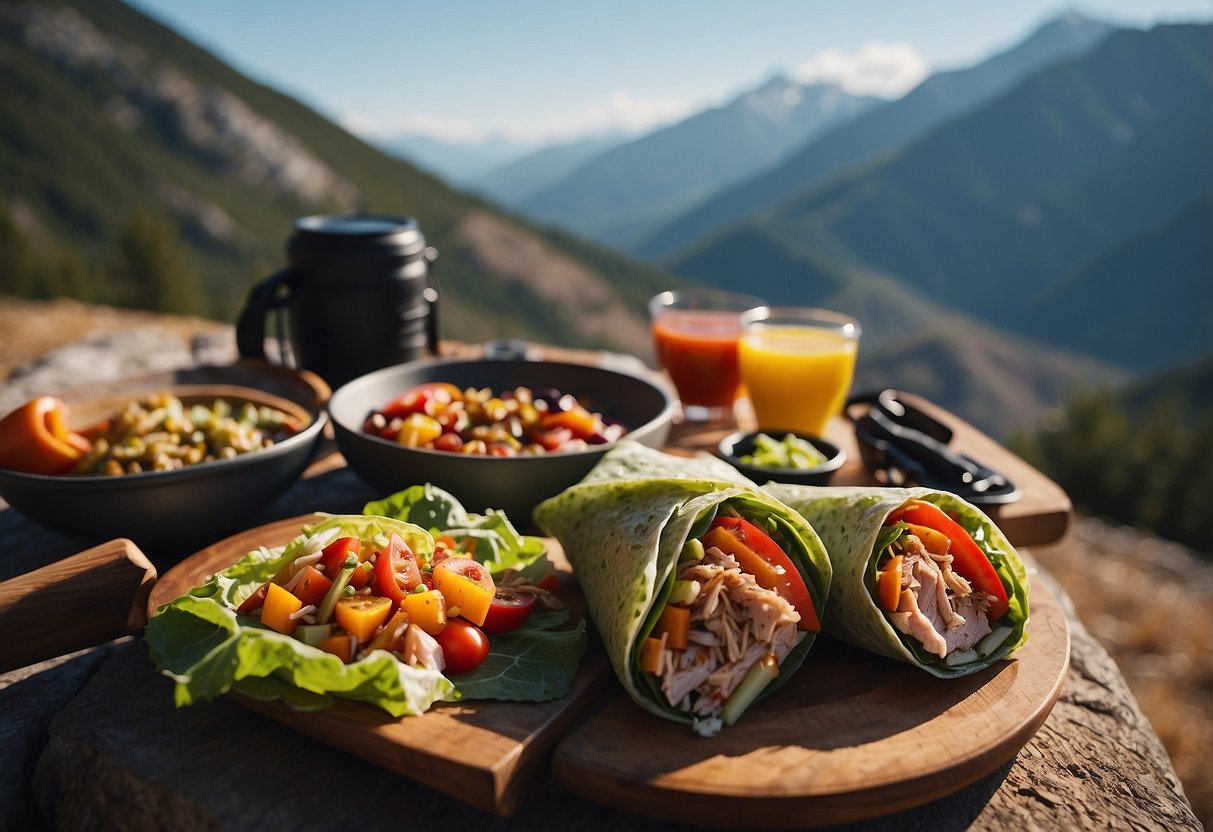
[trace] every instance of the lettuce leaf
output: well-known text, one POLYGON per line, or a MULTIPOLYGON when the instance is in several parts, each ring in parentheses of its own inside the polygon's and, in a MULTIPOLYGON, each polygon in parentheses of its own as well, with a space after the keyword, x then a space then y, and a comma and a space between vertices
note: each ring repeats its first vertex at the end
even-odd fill
POLYGON ((175 681, 175 702, 179 706, 210 700, 235 688, 256 691, 261 698, 275 685, 251 680, 266 679, 323 697, 331 694, 376 705, 394 716, 423 713, 434 701, 458 697, 452 682, 437 671, 407 665, 381 650, 347 666, 334 656, 262 626, 256 616, 238 616, 235 610, 241 601, 303 552, 312 538, 329 539, 338 536, 356 536, 369 542, 379 535, 396 531, 417 551, 432 552, 432 539, 424 530, 396 520, 358 516, 335 516, 307 529, 285 546, 274 549, 258 548, 202 585, 161 607, 144 631, 153 659, 163 673, 175 681))
POLYGON ((546 561, 546 548, 541 538, 521 535, 503 512, 491 508, 486 515, 468 514, 454 496, 431 484, 413 486, 381 500, 368 503, 362 511, 367 515, 378 515, 415 524, 424 528, 435 536, 443 535, 451 537, 460 548, 468 551, 494 575, 512 568, 528 577, 541 577, 553 568, 546 561))
POLYGON ((525 628, 491 638, 491 654, 482 666, 454 681, 435 671, 407 665, 383 650, 346 666, 336 657, 262 626, 258 617, 236 614, 239 604, 298 557, 340 536, 359 537, 367 547, 391 531, 401 535, 415 552, 428 559, 435 547, 429 530, 461 540, 476 539, 476 555, 493 571, 540 566, 549 571, 542 539, 520 535, 500 511, 483 516, 468 514, 453 496, 431 486, 417 486, 367 506, 383 514, 323 516, 283 547, 258 548, 199 586, 160 608, 146 628, 146 640, 160 671, 175 681, 174 697, 178 707, 212 699, 234 690, 262 701, 281 700, 300 710, 321 710, 338 697, 370 703, 397 717, 422 713, 436 701, 462 698, 543 701, 568 694, 587 643, 584 621, 567 630, 552 630, 566 623, 569 614, 537 611, 525 628))

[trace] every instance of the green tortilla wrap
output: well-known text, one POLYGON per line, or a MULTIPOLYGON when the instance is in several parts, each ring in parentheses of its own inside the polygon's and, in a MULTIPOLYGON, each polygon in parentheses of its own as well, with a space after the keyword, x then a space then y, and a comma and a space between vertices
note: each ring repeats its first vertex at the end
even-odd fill
POLYGON ((921 488, 833 487, 828 488, 769 483, 762 489, 799 511, 819 533, 833 561, 834 573, 829 609, 823 623, 824 632, 871 651, 918 666, 938 677, 955 677, 975 672, 1007 657, 1027 641, 1028 579, 1023 562, 997 526, 983 512, 953 494, 921 488), (999 621, 990 623, 996 638, 1002 628, 1010 628, 1001 642, 982 656, 980 642, 971 653, 950 654, 954 664, 926 650, 923 643, 895 628, 876 600, 877 560, 893 530, 884 524, 891 514, 913 498, 939 506, 965 529, 988 558, 1006 592, 1009 608, 999 621))
MULTIPOLYGON (((644 471, 626 463, 633 451, 630 443, 609 453, 604 468, 593 471, 586 480, 541 504, 534 513, 535 524, 561 542, 588 603, 589 611, 621 683, 635 702, 653 714, 692 724, 699 733, 709 734, 720 728, 720 720, 715 714, 699 716, 669 704, 654 675, 641 670, 642 643, 650 636, 674 589, 684 545, 706 533, 716 515, 738 514, 769 532, 795 565, 818 612, 823 608, 830 585, 831 567, 817 534, 796 512, 759 490, 712 479, 680 479, 667 476, 629 478, 644 471)), ((800 665, 816 634, 800 629, 794 645, 778 665, 778 675, 759 689, 764 695, 782 683, 800 665)), ((741 711, 726 706, 726 722, 741 711)))

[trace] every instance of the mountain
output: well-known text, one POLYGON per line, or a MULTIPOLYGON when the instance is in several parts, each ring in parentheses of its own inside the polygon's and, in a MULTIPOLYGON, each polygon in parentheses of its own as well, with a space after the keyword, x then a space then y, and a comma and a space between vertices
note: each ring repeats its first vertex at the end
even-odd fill
MULTIPOLYGON (((1022 332, 1033 332, 1030 301, 1109 249, 1162 223, 1213 189, 1213 25, 1179 25, 1115 32, 1090 53, 1039 71, 1002 97, 956 119, 894 155, 807 190, 778 207, 716 235, 672 264, 684 276, 714 285, 733 286, 744 273, 746 289, 774 301, 796 296, 814 267, 802 255, 808 251, 883 272, 905 282, 918 294, 1022 332), (764 267, 740 272, 735 252, 756 237, 765 241, 764 267)), ((1178 294, 1169 281, 1183 276, 1154 272, 1150 277, 1152 291, 1178 294)), ((1128 328, 1135 326, 1132 308, 1124 308, 1116 324, 1128 328)), ((1072 309, 1066 328, 1083 326, 1082 308, 1072 309)), ((1067 332, 1049 334, 1051 343, 1067 343, 1067 332)))
POLYGON ((1023 331, 1138 371, 1156 370, 1213 354, 1213 195, 1205 194, 1164 224, 1115 247, 1040 294, 1023 313, 1023 331), (1082 326, 1073 326, 1075 310, 1081 310, 1082 326))
POLYGON ((952 410, 996 438, 1033 428, 1045 411, 1061 399, 1062 392, 1080 384, 1100 382, 1111 384, 1124 380, 1124 372, 1102 361, 1009 333, 977 318, 959 312, 877 269, 830 257, 819 248, 768 235, 763 227, 748 225, 721 239, 721 244, 705 252, 707 262, 686 261, 686 271, 725 287, 745 286, 774 304, 814 306, 842 311, 858 319, 862 332, 854 390, 873 392, 891 386, 921 395, 952 410), (774 284, 765 278, 792 271, 798 276, 795 283, 774 284))
POLYGON ((554 184, 593 158, 626 141, 622 135, 611 134, 604 136, 548 145, 466 180, 465 187, 507 205, 517 204, 533 194, 554 184))
POLYGON ((855 389, 875 391, 891 387, 913 392, 935 402, 946 403, 948 408, 996 439, 1034 428, 1048 409, 1063 399, 1068 391, 1091 384, 1122 384, 1127 376, 1123 371, 1098 360, 1062 350, 1044 342, 1018 337, 971 318, 955 315, 939 320, 907 336, 891 340, 870 351, 862 343, 855 381, 855 389))
POLYGON ((971 68, 934 74, 899 100, 874 109, 817 136, 777 165, 718 193, 658 229, 633 248, 640 255, 659 259, 685 248, 734 222, 777 203, 854 166, 872 161, 922 137, 950 119, 1006 91, 1037 70, 1055 62, 1087 52, 1115 29, 1110 25, 1072 12, 1042 26, 1020 44, 971 68))
POLYGON ((462 186, 474 182, 480 177, 528 153, 528 149, 523 145, 498 137, 472 142, 444 141, 422 134, 407 134, 376 140, 375 144, 392 156, 406 161, 450 183, 462 186))
POLYGON ((96 299, 111 282, 128 231, 153 225, 170 229, 156 243, 181 247, 185 262, 163 280, 190 284, 205 296, 198 307, 174 309, 233 320, 251 284, 281 263, 283 246, 297 216, 358 210, 414 216, 440 257, 434 269, 443 293, 442 336, 469 342, 491 337, 521 337, 567 345, 608 347, 644 353, 649 340, 643 304, 654 293, 681 283, 674 276, 560 234, 539 231, 366 144, 297 101, 251 81, 163 25, 116 0, 0 4, 0 260, 0 291, 44 295, 63 290, 50 279, 65 273, 84 299, 96 299), (49 263, 42 272, 13 268, 38 257, 49 263))
POLYGON ((552 223, 596 240, 624 247, 665 221, 726 186, 750 176, 817 133, 853 117, 874 105, 874 99, 854 97, 831 84, 804 86, 777 75, 762 86, 717 107, 609 150, 553 185, 525 198, 518 206, 523 214, 539 221, 552 223))

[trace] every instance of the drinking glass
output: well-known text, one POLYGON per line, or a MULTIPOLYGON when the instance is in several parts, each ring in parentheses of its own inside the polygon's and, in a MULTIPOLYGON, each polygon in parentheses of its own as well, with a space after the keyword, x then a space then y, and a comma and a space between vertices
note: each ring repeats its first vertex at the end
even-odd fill
POLYGON ((748 312, 741 317, 742 334, 739 345, 741 375, 754 409, 760 429, 790 431, 822 437, 830 419, 841 412, 851 386, 861 330, 857 321, 843 314, 826 310, 800 307, 776 307, 748 312))
POLYGON ((695 422, 718 421, 729 415, 741 389, 737 347, 742 313, 767 308, 760 298, 738 293, 705 289, 661 292, 650 300, 649 307, 656 354, 677 390, 684 420, 695 422))

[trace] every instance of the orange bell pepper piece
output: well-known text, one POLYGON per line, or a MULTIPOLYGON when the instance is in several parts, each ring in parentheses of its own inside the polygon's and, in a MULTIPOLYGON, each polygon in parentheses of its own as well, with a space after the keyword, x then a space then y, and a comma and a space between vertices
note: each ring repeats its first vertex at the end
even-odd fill
POLYGON ((70 431, 67 426, 67 407, 62 401, 50 396, 40 396, 14 411, 0 421, 0 466, 27 473, 47 475, 56 475, 65 473, 92 449, 88 439, 70 431))

